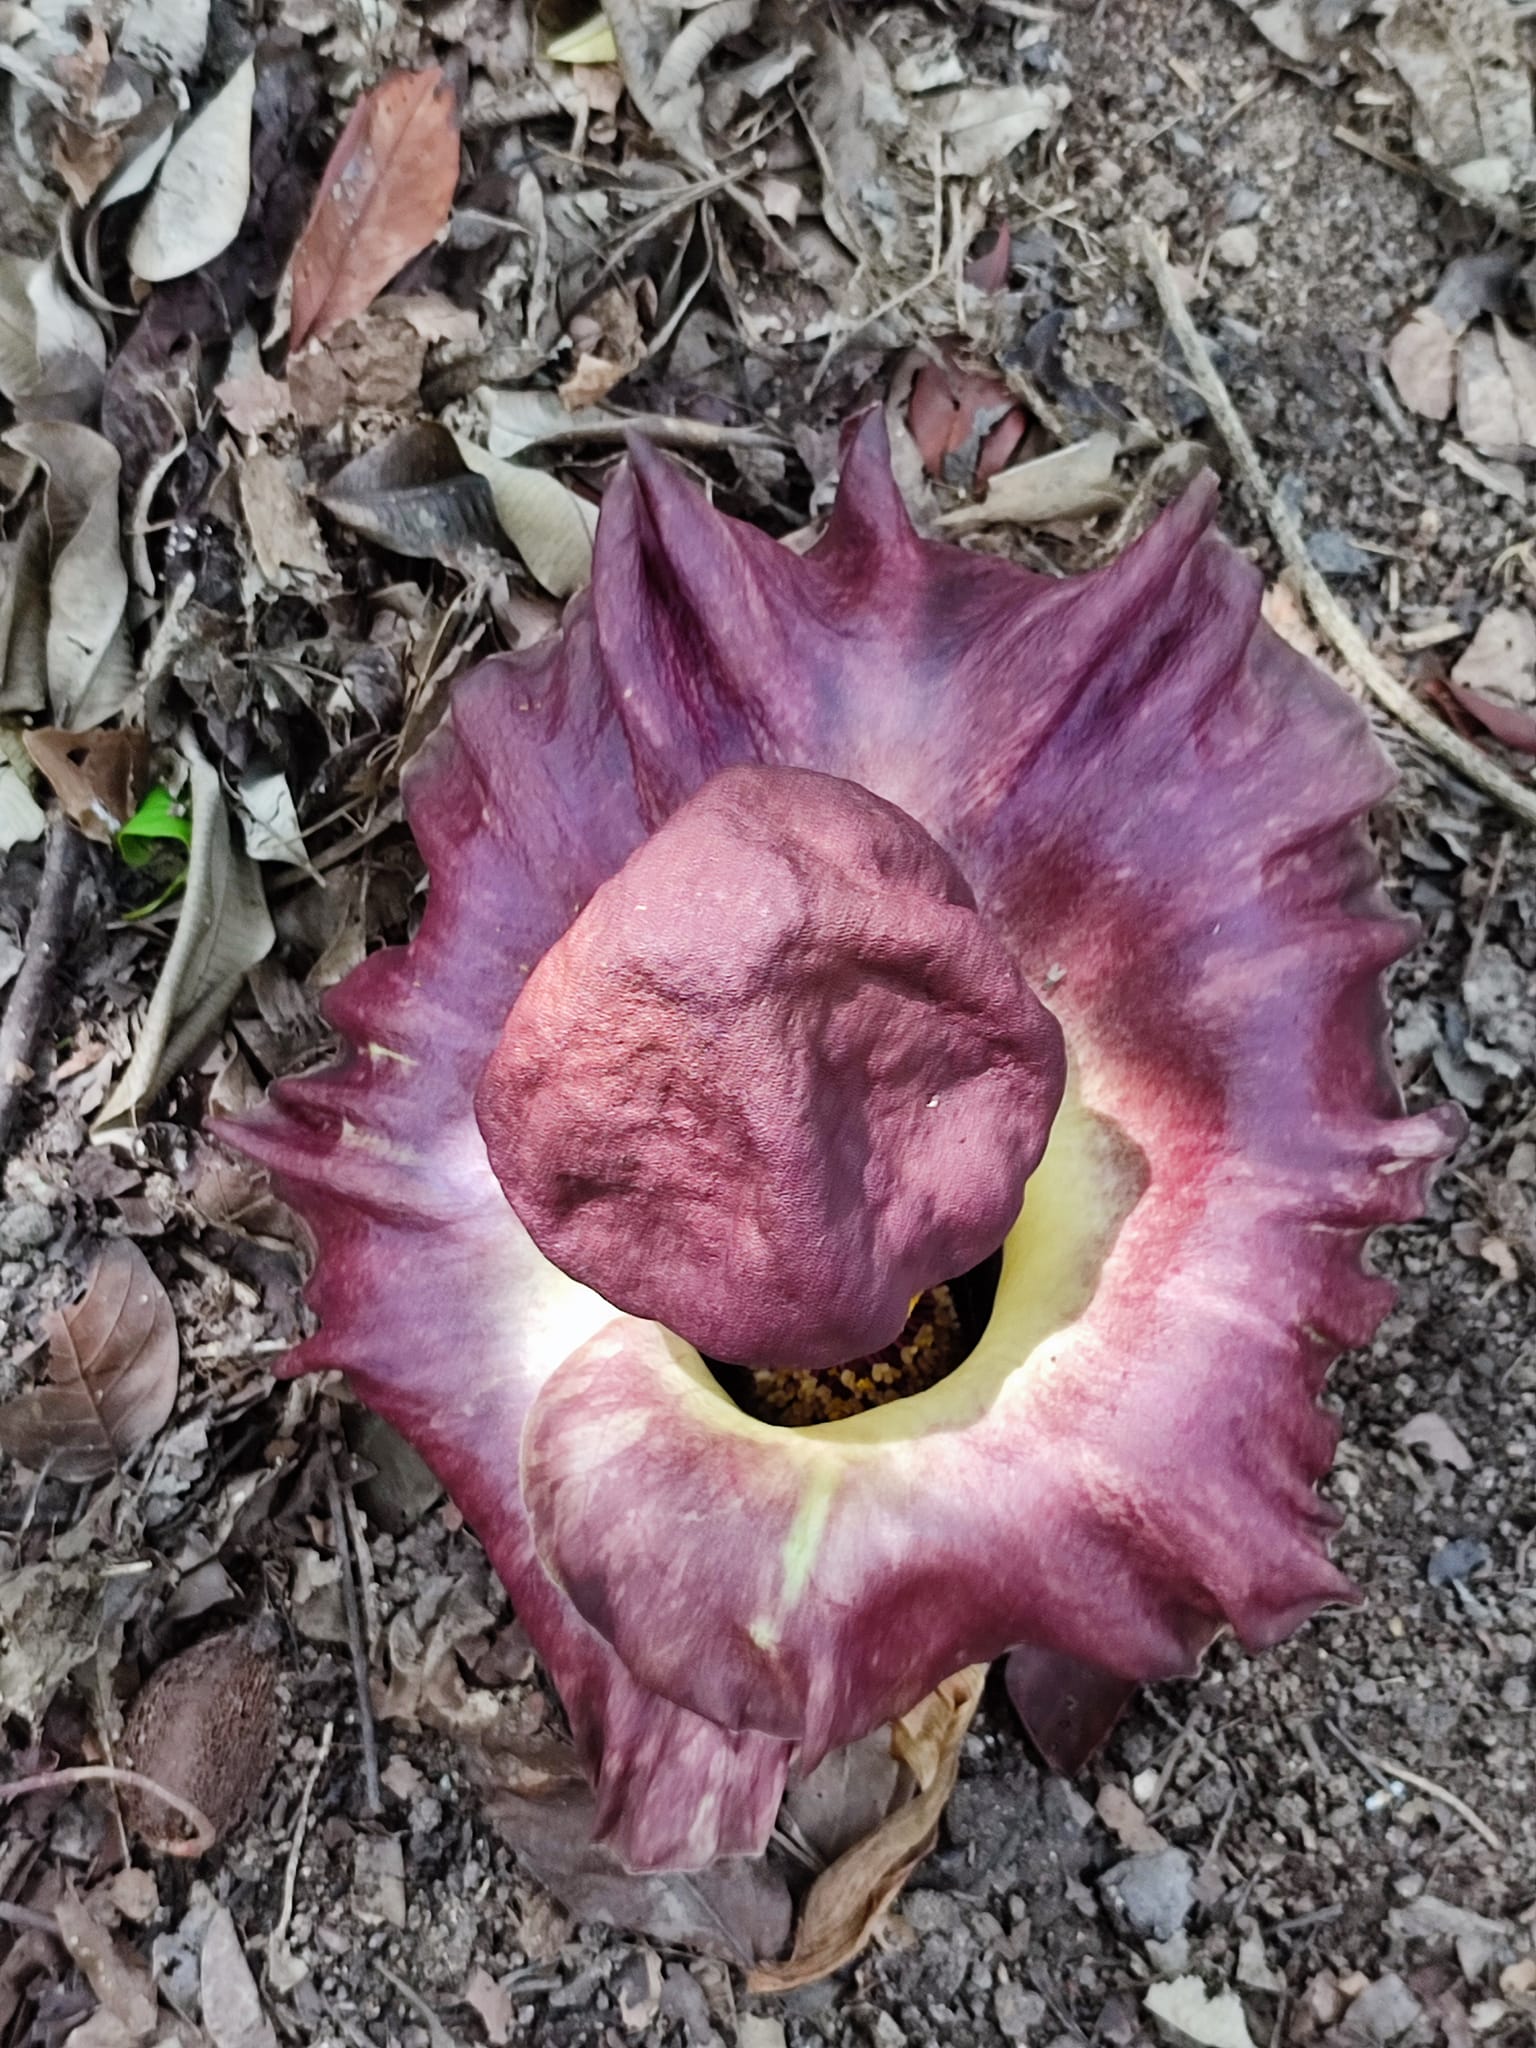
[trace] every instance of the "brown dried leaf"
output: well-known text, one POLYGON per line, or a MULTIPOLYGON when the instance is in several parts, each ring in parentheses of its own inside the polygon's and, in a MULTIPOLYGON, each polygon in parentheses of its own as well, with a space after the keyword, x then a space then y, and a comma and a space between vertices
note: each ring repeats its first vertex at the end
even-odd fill
MULTIPOLYGON (((277 1754, 276 1665, 259 1625, 232 1631, 200 1642, 157 1669, 134 1699, 124 1724, 121 1758, 145 1776, 196 1806, 221 1836, 250 1809, 270 1773, 277 1754)), ((125 1820, 152 1848, 176 1854, 187 1840, 178 1818, 161 1802, 136 1788, 123 1788, 120 1801, 125 1820)))
POLYGON ((107 845, 137 808, 148 784, 149 750, 147 734, 134 728, 72 732, 56 728, 44 728, 23 734, 27 752, 58 797, 67 817, 88 839, 107 845))
POLYGON ((448 220, 459 170, 458 113, 452 87, 440 68, 395 73, 358 101, 322 175, 315 203, 294 255, 290 349, 297 351, 310 337, 321 339, 367 308, 386 284, 415 256, 431 244, 448 220))
POLYGON ((986 1665, 975 1665, 951 1677, 892 1727, 892 1751, 915 1780, 916 1795, 828 1868, 814 1883, 804 1902, 791 1955, 783 1963, 760 1965, 748 1974, 749 1991, 782 1993, 832 1973, 860 1952, 912 1872, 931 1849, 956 1778, 962 1743, 985 1685, 986 1665))
POLYGON ((448 429, 434 422, 422 421, 399 432, 344 466, 319 495, 319 502, 338 520, 395 553, 461 566, 468 555, 501 552, 501 531, 490 484, 468 470, 448 429))
POLYGON ((0 1407, 0 1447, 23 1463, 71 1483, 90 1481, 110 1471, 165 1425, 175 1400, 179 1355, 175 1318, 166 1294, 137 1247, 123 1239, 110 1245, 92 1270, 84 1296, 71 1307, 49 1315, 48 1383, 0 1407))

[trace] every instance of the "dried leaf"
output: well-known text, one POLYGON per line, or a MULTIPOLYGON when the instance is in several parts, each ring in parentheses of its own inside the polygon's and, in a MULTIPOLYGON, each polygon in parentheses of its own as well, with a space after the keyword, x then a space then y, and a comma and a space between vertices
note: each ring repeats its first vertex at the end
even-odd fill
POLYGON ((291 482, 286 465, 274 455, 258 450, 246 458, 238 470, 239 497, 257 564, 265 581, 279 589, 285 586, 284 570, 289 567, 310 574, 326 574, 331 567, 316 523, 291 482))
POLYGON ((363 312, 391 279, 437 237, 449 218, 459 167, 458 113, 453 88, 440 68, 394 73, 357 103, 326 165, 314 206, 294 254, 290 350, 298 350, 309 338, 324 339, 345 321, 363 312))
POLYGON ((1255 2048, 1240 1999, 1229 1988, 1209 1995, 1198 1977, 1190 1975, 1155 1984, 1145 1994, 1144 2005, 1178 2040, 1192 2044, 1194 2048, 1255 2048))
POLYGON ((989 482, 985 498, 978 504, 960 507, 940 518, 940 526, 964 532, 997 523, 1037 526, 1061 519, 1085 519, 1122 506, 1125 497, 1112 480, 1118 449, 1117 436, 1105 430, 997 474, 989 482))
MULTIPOLYGON (((194 1805, 221 1836, 246 1815, 262 1789, 276 1760, 278 1741, 276 1664, 261 1623, 205 1639, 158 1667, 135 1697, 125 1719, 121 1747, 123 1758, 140 1773, 194 1805)), ((146 1792, 124 1787, 120 1800, 126 1821, 152 1847, 174 1853, 186 1842, 185 1828, 174 1812, 146 1792)))
POLYGON ((704 168, 710 161, 700 122, 704 91, 698 73, 718 43, 751 27, 759 0, 720 0, 696 9, 687 9, 677 0, 602 0, 617 60, 633 103, 653 132, 696 168, 704 168))
POLYGON ((247 853, 255 861, 276 861, 299 866, 307 865, 307 855, 295 805, 287 780, 280 770, 253 766, 242 776, 236 795, 241 814, 247 853))
POLYGON ((785 1962, 757 1966, 749 1975, 748 1988, 755 1992, 783 1993, 832 1973, 859 1953, 917 1865, 930 1852, 957 1775, 961 1748, 985 1684, 986 1665, 975 1665, 951 1677, 892 1727, 892 1751, 915 1781, 915 1795, 830 1866, 815 1882, 803 1903, 792 1953, 785 1962))
POLYGON ((1484 615, 1471 642, 1451 670, 1452 681, 1472 689, 1489 692, 1513 703, 1536 703, 1536 617, 1522 605, 1495 605, 1484 615))
POLYGON ((1443 459, 1491 493, 1507 498, 1523 509, 1527 501, 1527 485, 1521 472, 1514 464, 1494 461, 1480 456, 1460 442, 1449 439, 1441 444, 1439 452, 1443 459))
POLYGON ((901 1768, 892 1754, 888 1730, 882 1729, 861 1741, 832 1752, 810 1775, 789 1785, 782 1804, 780 1822, 790 1822, 802 1841, 826 1864, 832 1862, 877 1828, 888 1815, 899 1791, 901 1768))
POLYGON ((104 1627, 104 1585, 100 1574, 76 1563, 51 1561, 9 1568, 0 1575, 0 1715, 14 1715, 35 1725, 54 1692, 77 1666, 95 1655, 104 1627))
POLYGON ((38 260, 0 250, 0 392, 26 414, 80 420, 90 412, 99 398, 106 361, 104 338, 96 321, 68 292, 57 256, 38 260))
POLYGON ((500 552, 501 534, 491 485, 468 469, 448 428, 425 420, 400 431, 342 468, 319 495, 319 502, 339 521, 398 554, 435 559, 456 567, 479 551, 500 552))
POLYGON ((134 679, 125 623, 128 583, 120 546, 118 498, 121 465, 116 449, 99 433, 71 422, 38 420, 14 426, 2 437, 5 444, 36 460, 48 474, 44 505, 49 547, 48 618, 45 644, 48 694, 56 724, 77 731, 100 725, 121 711, 134 679))
POLYGON ((1444 170, 1471 199, 1493 202, 1524 189, 1536 171, 1536 131, 1533 127, 1531 81, 1520 45, 1516 19, 1505 0, 1401 0, 1377 29, 1378 48, 1407 86, 1414 102, 1413 143, 1426 162, 1444 170))
POLYGON ((1462 338, 1457 361, 1457 420, 1462 436, 1482 453, 1500 459, 1519 459, 1536 446, 1536 394, 1528 389, 1530 366, 1515 347, 1504 348, 1495 334, 1479 326, 1462 338))
POLYGON ((246 856, 234 850, 219 777, 187 735, 181 743, 189 767, 192 825, 185 890, 175 935, 143 1022, 132 1059, 92 1127, 92 1136, 104 1137, 133 1128, 139 1114, 222 1017, 247 972, 270 951, 274 934, 256 871, 246 856))
POLYGON ((277 2037, 263 2007, 257 1986, 228 1907, 218 1906, 205 1930, 199 1965, 200 2001, 203 2025, 215 2048, 277 2048, 277 2037))
POLYGON ((201 68, 207 44, 210 6, 208 0, 130 0, 116 42, 117 52, 172 77, 194 78, 201 68))
POLYGON ((765 1862, 728 1858, 701 1872, 634 1875, 625 1870, 613 1853, 594 1841, 595 1801, 569 1751, 564 1774, 549 1791, 528 1794, 496 1780, 498 1768, 505 1775, 511 1760, 482 1753, 470 1767, 481 1788, 488 1817, 530 1872, 578 1920, 611 1925, 664 1943, 686 1946, 746 1966, 781 1949, 790 1934, 791 1908, 787 1887, 765 1862))
POLYGON ((1536 716, 1486 695, 1482 692, 1453 681, 1444 686, 1456 704, 1473 718, 1496 739, 1513 750, 1536 757, 1536 716))
POLYGON ((0 542, 0 713, 42 714, 47 708, 48 528, 42 506, 34 506, 13 542, 0 542))
POLYGON ((970 86, 926 97, 921 104, 923 117, 941 139, 941 168, 945 174, 966 177, 980 176, 993 169, 1031 137, 1052 127, 1072 98, 1069 86, 1055 80, 1039 85, 970 86))
POLYGON ((54 791, 67 817, 88 839, 107 845, 137 809, 148 785, 149 745, 146 733, 136 729, 100 729, 83 733, 45 727, 23 735, 27 752, 54 791))
POLYGON ((229 247, 240 231, 250 196, 252 117, 256 82, 254 59, 248 58, 175 141, 166 157, 153 190, 135 226, 127 254, 133 274, 149 282, 166 282, 202 268, 229 247))
POLYGON ((1234 0, 1236 4, 1271 45, 1300 65, 1323 64, 1336 48, 1342 32, 1354 15, 1364 10, 1364 0, 1294 0, 1234 0))
POLYGON ((1422 1448, 1434 1462, 1462 1471, 1470 1471, 1475 1461, 1463 1442, 1442 1416, 1430 1410, 1416 1415, 1397 1430, 1398 1440, 1407 1446, 1422 1448))
POLYGON ((1424 418, 1442 422, 1449 417, 1455 394, 1456 337, 1447 322, 1431 305, 1419 308, 1395 335, 1386 352, 1385 364, 1400 398, 1409 409, 1424 418))
POLYGON ((490 486, 499 525, 537 582, 554 597, 567 597, 589 580, 598 507, 588 503, 547 472, 506 461, 460 435, 454 437, 461 460, 490 486))
POLYGON ((7 853, 17 844, 30 843, 42 836, 46 823, 45 815, 19 774, 8 762, 0 762, 0 853, 7 853))
POLYGON ((121 1464, 165 1425, 174 1404, 179 1364, 177 1330, 169 1299, 141 1253, 130 1240, 111 1243, 91 1271, 83 1297, 70 1307, 48 1315, 48 1381, 0 1407, 0 1447, 23 1464, 74 1485, 97 1479, 121 1464))
POLYGON ((56 1902, 54 1910, 59 1937, 72 1961, 85 1977, 102 2008, 118 2022, 127 2041, 147 2042, 157 2030, 158 2004, 148 1970, 126 1948, 119 1950, 109 1929, 99 1922, 71 1888, 56 1902))

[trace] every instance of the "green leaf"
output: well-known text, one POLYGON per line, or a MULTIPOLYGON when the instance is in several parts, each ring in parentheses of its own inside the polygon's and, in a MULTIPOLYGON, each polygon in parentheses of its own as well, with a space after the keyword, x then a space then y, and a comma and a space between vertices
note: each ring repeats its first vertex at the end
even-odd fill
POLYGON ((120 829, 116 837, 117 850, 127 865, 136 869, 147 865, 164 842, 173 841, 186 848, 191 844, 191 826, 164 785, 156 785, 147 794, 135 812, 120 829))

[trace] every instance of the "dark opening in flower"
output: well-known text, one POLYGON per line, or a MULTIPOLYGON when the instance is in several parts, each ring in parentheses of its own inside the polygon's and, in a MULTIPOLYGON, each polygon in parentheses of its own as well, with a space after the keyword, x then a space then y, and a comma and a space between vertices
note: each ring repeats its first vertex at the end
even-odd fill
POLYGON ((1030 991, 951 860, 914 819, 854 783, 801 769, 753 764, 719 772, 628 859, 536 966, 512 1009, 475 1100, 492 1168, 532 1239, 552 1262, 626 1313, 659 1321, 715 1360, 763 1368, 839 1369, 896 1341, 917 1296, 993 1253, 1016 1218, 1062 1097, 1066 1063, 1060 1027, 1030 991))
POLYGON ((418 938, 366 961, 327 1002, 352 1051, 339 1069, 277 1088, 270 1108, 234 1131, 314 1227, 318 1328, 290 1369, 339 1366, 435 1467, 482 1538, 567 1706, 608 1837, 633 1867, 684 1867, 762 1846, 788 1773, 907 1709, 950 1674, 1007 1650, 1018 1704, 1053 1761, 1074 1764, 1140 1681, 1190 1672, 1221 1629, 1260 1649, 1351 1588, 1326 1555, 1334 1518, 1315 1494, 1338 1428, 1317 1400, 1334 1354, 1371 1336, 1392 1294, 1361 1262, 1372 1229, 1419 1213, 1430 1172, 1458 1134, 1454 1112, 1405 1116, 1386 1052, 1382 975, 1413 933, 1389 908, 1361 818, 1393 778, 1359 708, 1261 623, 1257 571, 1209 532, 1215 484, 1201 479, 1118 562, 1060 581, 913 534, 873 415, 852 441, 830 530, 803 558, 718 513, 654 452, 638 447, 606 491, 589 593, 573 602, 558 642, 466 677, 406 791, 432 887, 418 938), (920 1393, 788 1430, 737 1404, 706 1359, 841 1371, 896 1338, 915 1293, 958 1278, 1000 1244, 995 1303, 962 1364, 920 1393))

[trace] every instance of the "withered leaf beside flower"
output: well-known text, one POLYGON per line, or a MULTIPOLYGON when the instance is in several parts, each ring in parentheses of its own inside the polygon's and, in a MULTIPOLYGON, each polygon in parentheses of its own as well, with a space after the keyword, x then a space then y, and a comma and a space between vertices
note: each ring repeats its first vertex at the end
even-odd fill
POLYGON ((337 1366, 427 1457, 482 1538, 567 1706, 607 1839, 633 1868, 686 1867, 762 1847, 787 1773, 905 1711, 952 1672, 1013 1649, 1014 1693, 1057 1761, 1082 1755, 1136 1682, 1190 1672, 1220 1629, 1262 1649, 1351 1588, 1325 1555, 1333 1518, 1314 1493, 1337 1433, 1316 1399, 1335 1352, 1372 1335, 1392 1290, 1361 1267, 1371 1229, 1416 1215, 1456 1113, 1404 1116, 1386 1052, 1382 974, 1413 933, 1388 907, 1361 819, 1393 777, 1359 710, 1260 621, 1257 572, 1209 532, 1216 489, 1205 477, 1114 565, 1064 582, 914 536, 874 416, 853 436, 830 531, 804 558, 716 512, 660 457, 638 445, 606 494, 589 593, 571 604, 559 641, 479 668, 415 768, 407 800, 433 883, 417 940, 369 959, 327 997, 352 1053, 332 1072, 288 1084, 229 1136, 268 1165, 320 1245, 310 1297, 321 1323, 291 1369, 337 1366), (1002 1245, 986 1329, 960 1367, 922 1393, 806 1428, 776 1428, 737 1407, 707 1360, 823 1369, 842 1346, 888 1341, 915 1292, 1002 1245))

